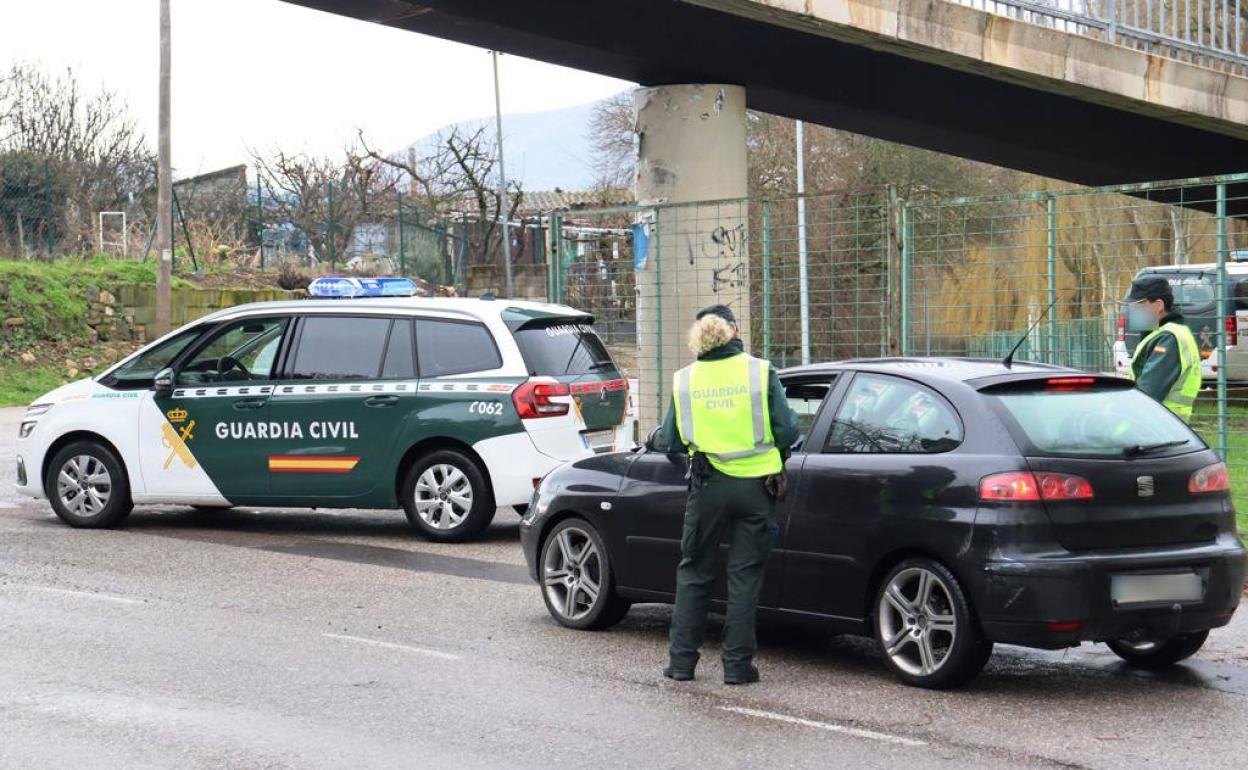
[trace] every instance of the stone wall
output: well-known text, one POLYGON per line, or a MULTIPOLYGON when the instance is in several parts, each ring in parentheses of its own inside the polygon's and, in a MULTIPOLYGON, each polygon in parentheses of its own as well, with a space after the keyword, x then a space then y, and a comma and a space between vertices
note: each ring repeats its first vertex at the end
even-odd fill
MULTIPOLYGON (((111 291, 94 287, 88 287, 86 333, 90 340, 146 342, 149 338, 148 331, 155 319, 155 286, 123 285, 111 291)), ((172 291, 171 326, 176 328, 217 310, 253 302, 299 299, 307 296, 303 290, 289 291, 278 289, 225 289, 179 288, 172 291)))

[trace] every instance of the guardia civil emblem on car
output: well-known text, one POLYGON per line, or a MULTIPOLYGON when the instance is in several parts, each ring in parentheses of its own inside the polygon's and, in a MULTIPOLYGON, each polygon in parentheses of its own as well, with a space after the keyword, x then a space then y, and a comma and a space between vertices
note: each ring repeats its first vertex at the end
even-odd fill
POLYGON ((238 506, 403 509, 413 528, 432 540, 461 541, 479 534, 502 506, 524 509, 538 480, 563 462, 633 447, 634 429, 627 384, 586 314, 565 306, 511 300, 414 297, 415 285, 408 279, 326 277, 311 285, 312 300, 246 305, 219 311, 166 335, 95 377, 71 383, 40 397, 28 412, 19 439, 19 493, 48 499, 57 516, 74 527, 115 526, 138 504, 184 505, 217 509, 238 506))

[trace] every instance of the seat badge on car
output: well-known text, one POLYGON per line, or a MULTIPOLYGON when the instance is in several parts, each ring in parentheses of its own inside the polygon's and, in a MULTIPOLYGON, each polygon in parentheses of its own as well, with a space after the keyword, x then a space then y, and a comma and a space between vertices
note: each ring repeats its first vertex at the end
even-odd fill
POLYGON ((1154 478, 1151 476, 1139 476, 1137 479, 1137 486, 1138 496, 1144 498, 1152 497, 1154 494, 1154 478))

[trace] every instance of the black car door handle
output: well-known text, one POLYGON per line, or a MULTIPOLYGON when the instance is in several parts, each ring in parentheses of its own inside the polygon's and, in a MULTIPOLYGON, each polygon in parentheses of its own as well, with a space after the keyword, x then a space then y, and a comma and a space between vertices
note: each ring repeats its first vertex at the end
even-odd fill
POLYGON ((253 410, 261 408, 265 405, 267 399, 263 398, 246 398, 233 401, 233 408, 238 411, 242 411, 253 410))
POLYGON ((374 395, 365 399, 364 404, 369 407, 387 407, 395 405, 398 401, 398 396, 392 395, 374 395))

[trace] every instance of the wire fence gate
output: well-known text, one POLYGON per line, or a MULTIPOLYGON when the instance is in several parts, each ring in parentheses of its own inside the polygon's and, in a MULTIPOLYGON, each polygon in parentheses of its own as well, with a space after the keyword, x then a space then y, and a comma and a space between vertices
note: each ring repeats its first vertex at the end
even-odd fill
POLYGON ((891 187, 835 191, 781 199, 745 199, 562 212, 550 218, 549 297, 595 314, 600 333, 628 375, 637 379, 642 431, 658 423, 667 406, 672 373, 693 359, 685 344, 685 332, 697 309, 718 302, 734 308, 749 349, 783 367, 813 361, 896 355, 1003 358, 1034 324, 1016 357, 1097 372, 1125 373, 1138 337, 1125 329, 1122 305, 1131 280, 1142 271, 1160 272, 1170 280, 1179 306, 1201 345, 1204 384, 1192 424, 1231 466, 1235 495, 1248 508, 1248 222, 1248 175, 1108 187, 1049 190, 981 198, 912 195, 906 201, 891 187))

